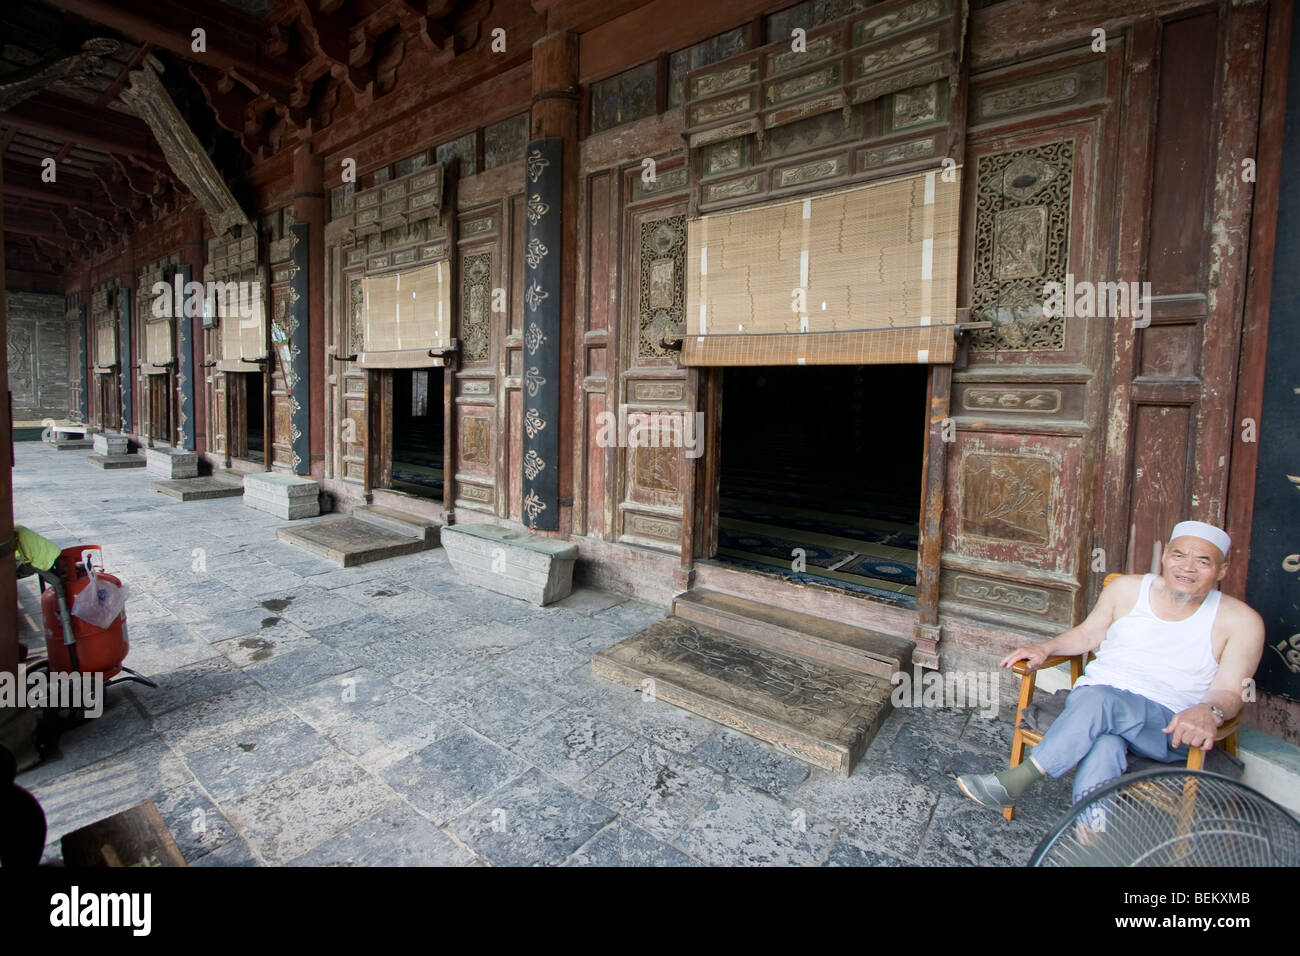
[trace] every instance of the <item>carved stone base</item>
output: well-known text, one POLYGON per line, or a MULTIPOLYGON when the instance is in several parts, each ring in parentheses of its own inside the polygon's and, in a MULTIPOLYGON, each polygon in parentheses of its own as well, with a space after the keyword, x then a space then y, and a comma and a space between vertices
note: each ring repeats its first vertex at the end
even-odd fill
POLYGON ((579 552, 577 544, 485 524, 461 525, 442 528, 441 542, 450 563, 460 576, 470 583, 542 606, 567 597, 571 593, 573 567, 579 552))
POLYGON ((192 479, 198 477, 198 458, 195 452, 159 446, 146 449, 148 473, 163 479, 192 479))
POLYGON ((942 625, 931 625, 916 623, 913 627, 913 639, 916 645, 912 655, 913 663, 925 667, 939 669, 938 645, 942 637, 942 625))
POLYGON ((319 483, 308 478, 268 472, 245 475, 243 500, 245 505, 267 512, 286 521, 319 516, 319 483))
POLYGON ((129 439, 123 435, 105 432, 92 435, 93 448, 96 455, 109 456, 127 455, 129 449, 129 439))
POLYGON ((678 593, 688 591, 694 587, 696 573, 694 568, 688 569, 676 568, 673 572, 674 591, 678 593))

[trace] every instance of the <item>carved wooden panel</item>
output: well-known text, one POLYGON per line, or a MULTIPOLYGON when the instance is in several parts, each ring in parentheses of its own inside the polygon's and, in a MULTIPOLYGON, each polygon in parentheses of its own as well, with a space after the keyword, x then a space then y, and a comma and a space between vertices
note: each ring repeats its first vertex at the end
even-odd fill
POLYGON ((1013 542, 1046 545, 1050 540, 1051 499, 1053 480, 1051 463, 1047 459, 1007 455, 972 454, 967 457, 962 474, 962 533, 1013 542))
POLYGON ((640 222, 640 252, 637 355, 639 359, 662 360, 668 354, 660 343, 666 339, 680 338, 684 327, 685 289, 686 219, 685 214, 640 222))
POLYGON ((461 257, 461 330, 460 335, 463 354, 466 362, 483 362, 490 358, 492 324, 491 320, 492 296, 492 254, 488 252, 477 252, 461 257))
POLYGON ((1061 350, 1065 348, 1065 317, 1045 317, 1043 286, 1050 281, 1065 284, 1068 262, 1075 143, 1071 139, 978 157, 976 165, 976 215, 974 245, 974 272, 971 295, 972 319, 993 322, 994 328, 971 333, 971 348, 977 351, 1033 350, 1061 350))
POLYGON ((493 453, 491 419, 483 415, 466 415, 461 418, 460 427, 460 447, 459 466, 461 470, 471 473, 490 476, 492 472, 493 453))

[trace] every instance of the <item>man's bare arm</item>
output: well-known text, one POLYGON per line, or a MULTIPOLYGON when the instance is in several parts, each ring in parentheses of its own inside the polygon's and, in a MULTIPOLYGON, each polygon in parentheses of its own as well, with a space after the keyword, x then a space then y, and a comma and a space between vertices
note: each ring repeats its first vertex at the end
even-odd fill
POLYGON ((1114 618, 1119 594, 1127 589, 1125 579, 1121 578, 1103 589, 1094 608, 1085 620, 1078 625, 1041 644, 1017 648, 1005 657, 1000 666, 1008 667, 1020 660, 1026 660, 1031 671, 1037 669, 1050 656, 1070 656, 1095 651, 1105 639, 1106 633, 1114 618))
POLYGON ((1175 748, 1184 743, 1197 747, 1212 748, 1218 725, 1209 705, 1217 706, 1228 720, 1240 713, 1244 706, 1243 688, 1258 668, 1264 644, 1265 628, 1259 615, 1244 605, 1235 609, 1232 627, 1221 655, 1215 679, 1203 702, 1175 715, 1164 731, 1171 734, 1170 745, 1175 748))

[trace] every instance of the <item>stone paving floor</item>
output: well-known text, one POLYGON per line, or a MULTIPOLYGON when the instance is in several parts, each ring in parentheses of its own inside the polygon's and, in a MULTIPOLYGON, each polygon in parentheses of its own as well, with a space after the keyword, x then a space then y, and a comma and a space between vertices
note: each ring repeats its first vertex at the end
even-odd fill
MULTIPOLYGON (((956 774, 1004 766, 1011 736, 1008 721, 982 719, 976 711, 909 709, 894 712, 851 778, 828 774, 698 716, 593 677, 588 656, 650 624, 664 610, 582 587, 561 604, 542 609, 458 583, 441 549, 344 570, 275 539, 279 520, 229 499, 184 504, 152 491, 143 470, 101 472, 79 453, 19 442, 15 475, 15 519, 61 544, 102 543, 108 568, 128 583, 129 665, 157 680, 158 690, 130 684, 110 689, 104 715, 64 734, 59 756, 22 772, 17 781, 40 799, 49 823, 47 859, 56 859, 62 834, 152 798, 191 865, 1021 865, 1069 803, 1068 779, 1038 786, 1012 823, 967 801, 954 787, 956 774)), ((40 652, 36 583, 19 581, 23 641, 40 652)))

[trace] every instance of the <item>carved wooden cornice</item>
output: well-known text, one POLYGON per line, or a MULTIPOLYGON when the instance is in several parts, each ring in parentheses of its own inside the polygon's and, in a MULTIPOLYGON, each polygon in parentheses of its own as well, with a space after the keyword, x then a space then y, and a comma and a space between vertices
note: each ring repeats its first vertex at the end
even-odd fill
POLYGON ((131 72, 129 87, 122 91, 121 98, 128 107, 150 127, 171 169, 201 204, 218 236, 224 236, 235 226, 250 226, 249 221, 169 95, 155 70, 162 68, 149 59, 140 70, 131 72))
POLYGON ((99 72, 105 64, 104 58, 117 50, 120 44, 115 40, 104 38, 93 38, 84 43, 80 52, 72 55, 52 57, 5 77, 0 83, 0 112, 7 110, 47 88, 54 82, 61 80, 79 80, 99 72))

